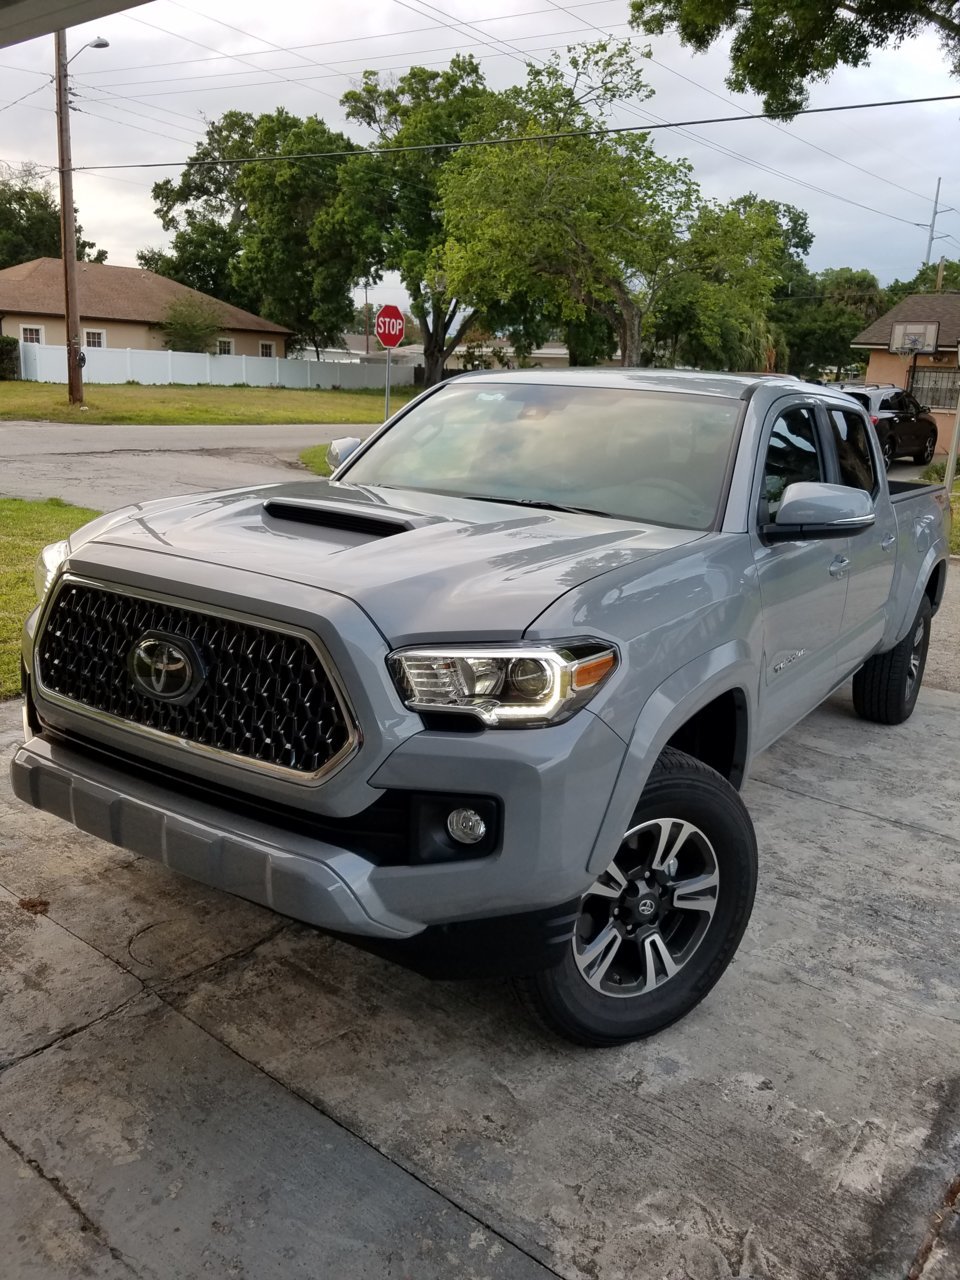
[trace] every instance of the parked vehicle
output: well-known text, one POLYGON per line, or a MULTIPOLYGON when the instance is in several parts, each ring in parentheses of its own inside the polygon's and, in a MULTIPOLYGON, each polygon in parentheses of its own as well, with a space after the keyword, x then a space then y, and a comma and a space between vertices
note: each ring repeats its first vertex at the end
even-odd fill
POLYGON ((929 464, 934 457, 938 433, 937 424, 928 407, 921 405, 913 395, 891 384, 862 386, 854 384, 844 384, 843 389, 866 409, 876 430, 886 468, 898 457, 908 456, 916 463, 929 464))
POLYGON ((653 1033, 689 1012, 715 984, 735 953, 752 911, 757 870, 755 833, 739 792, 754 757, 852 675, 855 710, 867 720, 897 724, 913 712, 947 569, 949 507, 943 486, 888 484, 877 439, 864 410, 841 392, 792 380, 691 373, 570 370, 466 375, 421 395, 366 442, 337 441, 335 478, 161 500, 104 516, 40 556, 39 605, 25 626, 25 742, 12 759, 13 788, 22 800, 178 871, 350 939, 432 975, 511 973, 527 1006, 555 1031, 588 1045, 612 1044, 653 1033))

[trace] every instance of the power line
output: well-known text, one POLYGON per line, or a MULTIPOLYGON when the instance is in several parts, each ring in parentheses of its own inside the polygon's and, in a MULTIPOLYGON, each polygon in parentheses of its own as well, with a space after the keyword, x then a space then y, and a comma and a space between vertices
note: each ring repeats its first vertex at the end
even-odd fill
MULTIPOLYGON (((582 137, 595 137, 637 132, 651 132, 663 129, 678 129, 684 127, 743 122, 749 120, 774 118, 768 113, 760 112, 747 115, 705 118, 631 126, 604 126, 595 128, 493 138, 363 148, 361 154, 378 155, 432 151, 449 151, 482 147, 553 141, 582 137)), ((161 162, 132 162, 77 167, 78 171, 161 168, 184 168, 208 165, 227 165, 270 162, 295 159, 336 159, 358 154, 357 150, 338 150, 323 152, 301 153, 295 156, 279 155, 257 155, 232 159, 222 158, 161 162)), ((797 114, 821 114, 960 100, 960 93, 801 109, 797 114)))
POLYGON ((38 86, 17 98, 8 102, 0 108, 0 112, 5 111, 20 103, 52 84, 54 77, 48 76, 44 84, 38 86))

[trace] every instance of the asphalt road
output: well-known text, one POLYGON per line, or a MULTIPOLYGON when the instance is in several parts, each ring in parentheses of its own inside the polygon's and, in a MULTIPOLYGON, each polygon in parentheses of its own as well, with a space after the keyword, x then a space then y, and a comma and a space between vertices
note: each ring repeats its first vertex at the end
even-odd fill
POLYGON ((841 694, 760 758, 744 795, 757 825, 762 867, 756 910, 736 962, 694 1014, 649 1042, 603 1052, 576 1049, 537 1032, 501 983, 432 983, 240 900, 212 891, 15 802, 3 767, 19 731, 15 704, 0 705, 0 1218, 4 1280, 71 1280, 82 1275, 168 1280, 234 1276, 242 1280, 401 1279, 725 1280, 955 1280, 960 1273, 960 1220, 953 1209, 960 1169, 960 1039, 956 964, 960 902, 960 777, 960 695, 926 690, 911 722, 892 730, 859 722, 841 694), (17 904, 33 897, 50 902, 39 917, 17 904))
POLYGON ((365 439, 376 427, 370 426, 309 424, 278 426, 110 426, 31 423, 0 423, 0 495, 32 498, 59 496, 77 504, 105 510, 156 497, 236 486, 273 483, 305 475, 297 461, 299 452, 308 446, 351 434, 365 439))

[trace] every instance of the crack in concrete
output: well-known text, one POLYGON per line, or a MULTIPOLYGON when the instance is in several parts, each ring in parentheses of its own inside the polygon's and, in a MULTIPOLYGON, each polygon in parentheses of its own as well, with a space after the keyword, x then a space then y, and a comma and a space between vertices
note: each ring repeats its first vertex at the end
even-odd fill
POLYGON ((915 1255, 905 1280, 922 1280, 923 1274, 934 1249, 951 1217, 960 1212, 960 1173, 947 1186, 940 1204, 932 1213, 928 1230, 915 1255))
POLYGON ((141 984, 138 989, 114 1007, 89 1020, 81 1025, 59 1033, 40 1045, 11 1059, 0 1060, 0 1075, 12 1068, 30 1059, 38 1056, 120 1012, 144 994, 144 985, 132 974, 128 974, 141 984))
POLYGON ((567 1280, 564 1276, 523 1244, 455 1200, 440 1187, 434 1185, 416 1169, 395 1159, 319 1104, 317 1100, 248 1057, 237 1048, 223 1040, 191 1015, 175 1005, 162 991, 155 989, 153 993, 171 1012, 191 1023, 241 1061, 275 1083, 286 1092, 298 1098, 337 1127, 442 1200, 457 1212, 463 1214, 498 1240, 518 1251, 556 1280, 567 1280))
POLYGON ((58 1175, 47 1173, 38 1161, 29 1155, 0 1128, 0 1138, 19 1160, 29 1168, 50 1187, 69 1207, 79 1219, 80 1231, 91 1236, 121 1265, 133 1276, 140 1280, 142 1273, 131 1259, 118 1247, 112 1244, 101 1226, 90 1217, 77 1199, 58 1175))

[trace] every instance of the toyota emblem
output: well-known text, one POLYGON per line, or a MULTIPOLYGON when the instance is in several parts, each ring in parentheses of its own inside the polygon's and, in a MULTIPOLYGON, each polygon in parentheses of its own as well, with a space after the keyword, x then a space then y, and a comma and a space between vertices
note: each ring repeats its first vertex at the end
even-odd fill
POLYGON ((652 897, 646 897, 639 900, 636 910, 642 916, 650 916, 656 911, 656 903, 652 897))
POLYGON ((134 684, 139 691, 153 698, 169 702, 184 702, 194 693, 203 675, 202 664, 191 642, 178 637, 169 637, 155 633, 146 633, 136 644, 130 654, 129 669, 134 684))

